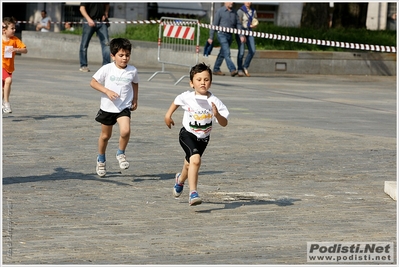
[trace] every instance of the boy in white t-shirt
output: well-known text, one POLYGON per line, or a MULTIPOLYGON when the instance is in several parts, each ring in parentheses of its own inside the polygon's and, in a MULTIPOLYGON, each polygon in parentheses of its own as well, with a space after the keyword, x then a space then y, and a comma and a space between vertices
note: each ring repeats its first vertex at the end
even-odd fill
POLYGON ((98 153, 96 169, 97 174, 101 177, 106 176, 106 161, 105 154, 107 145, 112 133, 113 125, 118 123, 120 131, 119 146, 116 154, 116 158, 119 163, 120 169, 129 169, 129 164, 126 160, 125 152, 130 136, 130 123, 131 111, 137 110, 138 92, 138 85, 139 81, 138 74, 138 70, 133 66, 128 64, 130 59, 132 46, 129 40, 124 38, 115 38, 110 43, 110 47, 111 57, 114 62, 102 66, 93 76, 89 86, 102 93, 100 109, 97 114, 95 120, 101 123, 101 133, 98 142, 98 153))
POLYGON ((179 142, 186 154, 183 166, 181 173, 177 173, 175 177, 175 183, 173 193, 174 197, 179 197, 183 191, 184 183, 188 178, 190 191, 189 198, 189 205, 200 205, 202 201, 197 192, 198 176, 202 156, 208 144, 212 127, 212 122, 215 121, 224 127, 228 125, 228 120, 229 112, 226 106, 215 96, 209 91, 212 81, 212 70, 204 63, 200 63, 191 68, 190 75, 190 87, 194 88, 194 91, 187 91, 177 96, 165 115, 165 123, 170 128, 174 123, 172 115, 180 105, 184 109, 183 122, 183 126, 180 131, 179 136, 179 142))

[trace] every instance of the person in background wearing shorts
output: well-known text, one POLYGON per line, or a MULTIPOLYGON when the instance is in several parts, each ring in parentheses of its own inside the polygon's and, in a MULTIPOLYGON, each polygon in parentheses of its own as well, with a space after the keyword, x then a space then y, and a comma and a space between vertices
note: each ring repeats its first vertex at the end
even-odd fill
POLYGON ((119 143, 119 147, 116 153, 116 158, 119 164, 120 169, 129 169, 129 163, 126 159, 125 152, 130 136, 130 127, 131 111, 137 110, 138 92, 139 84, 138 70, 133 66, 128 64, 130 59, 132 46, 129 40, 124 38, 115 38, 110 43, 110 47, 111 57, 114 62, 102 66, 92 77, 90 84, 91 87, 102 93, 101 100, 100 109, 97 114, 95 120, 101 123, 101 133, 98 142, 98 154, 96 166, 96 172, 101 177, 106 176, 106 150, 109 139, 111 138, 113 126, 118 123, 120 132, 119 143))
POLYGON ((2 109, 4 113, 10 113, 12 112, 9 100, 11 90, 12 78, 12 74, 14 71, 14 61, 16 53, 28 53, 26 46, 18 37, 14 36, 16 29, 16 23, 13 17, 4 17, 2 24, 2 88, 2 109))
POLYGON ((190 191, 189 198, 189 205, 200 205, 202 201, 197 192, 198 176, 202 156, 209 142, 212 128, 212 122, 215 121, 224 127, 228 124, 229 111, 222 101, 209 91, 212 81, 212 70, 203 62, 192 67, 190 73, 190 87, 194 88, 194 91, 187 91, 179 94, 169 108, 164 118, 166 125, 170 128, 174 123, 172 115, 180 105, 184 111, 182 125, 179 135, 179 141, 181 146, 186 153, 183 166, 181 173, 177 173, 175 177, 175 184, 173 190, 173 195, 178 198, 182 193, 185 181, 188 179, 190 191))

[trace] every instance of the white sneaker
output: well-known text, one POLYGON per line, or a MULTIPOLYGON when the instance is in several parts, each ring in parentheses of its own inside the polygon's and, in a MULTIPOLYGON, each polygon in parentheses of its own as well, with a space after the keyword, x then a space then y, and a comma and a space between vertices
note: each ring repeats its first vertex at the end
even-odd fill
POLYGON ((10 108, 10 104, 8 101, 7 103, 5 103, 2 105, 2 109, 4 113, 12 113, 11 106, 10 108))
POLYGON ((97 174, 101 177, 105 176, 106 174, 106 163, 104 162, 105 163, 99 162, 97 160, 96 170, 97 174))
POLYGON ((126 157, 125 154, 119 154, 121 155, 117 155, 116 158, 117 159, 119 163, 120 169, 128 169, 130 164, 128 164, 130 163, 126 161, 126 157))

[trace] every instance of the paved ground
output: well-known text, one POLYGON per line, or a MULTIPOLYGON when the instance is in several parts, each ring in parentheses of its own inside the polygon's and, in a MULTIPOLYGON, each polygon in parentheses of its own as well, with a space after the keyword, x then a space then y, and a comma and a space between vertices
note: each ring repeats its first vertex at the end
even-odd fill
MULTIPOLYGON (((307 264, 306 245, 308 241, 363 242, 396 242, 396 202, 384 193, 384 181, 396 179, 396 77, 275 75, 269 76, 254 75, 250 78, 214 77, 212 92, 222 99, 232 113, 227 128, 215 126, 209 146, 203 158, 199 181, 199 192, 205 203, 196 207, 189 207, 187 190, 178 201, 172 197, 173 175, 182 168, 183 154, 177 139, 180 124, 169 130, 163 122, 164 114, 176 95, 188 89, 187 78, 177 85, 168 75, 157 75, 151 82, 146 81, 157 69, 140 68, 140 86, 139 109, 133 113, 131 142, 126 153, 132 167, 121 174, 114 159, 117 143, 117 127, 107 148, 108 175, 101 179, 94 173, 99 125, 93 120, 99 106, 99 94, 88 86, 93 73, 80 73, 76 62, 61 62, 17 57, 11 99, 13 114, 3 114, 2 124, 3 128, 3 264, 286 264, 307 264)), ((179 123, 183 113, 180 109, 173 117, 179 123)), ((179 71, 174 76, 179 77, 188 73, 179 71)), ((90 66, 94 70, 100 66, 90 66)))

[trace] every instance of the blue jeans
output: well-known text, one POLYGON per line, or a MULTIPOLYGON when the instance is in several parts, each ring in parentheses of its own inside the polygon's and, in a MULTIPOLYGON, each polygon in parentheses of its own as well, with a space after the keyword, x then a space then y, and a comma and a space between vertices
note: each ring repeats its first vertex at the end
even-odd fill
POLYGON ((87 53, 89 43, 94 33, 96 33, 99 38, 101 46, 102 52, 103 61, 102 63, 103 65, 107 64, 111 62, 110 54, 109 39, 108 30, 107 26, 103 23, 97 23, 98 21, 94 20, 97 24, 93 27, 89 26, 85 19, 83 25, 83 30, 79 53, 80 65, 81 67, 88 66, 87 53))
POLYGON ((221 31, 217 33, 217 37, 219 42, 221 46, 219 53, 215 62, 214 68, 213 71, 215 72, 220 71, 220 67, 223 62, 224 59, 230 72, 237 70, 231 58, 230 53, 230 46, 233 40, 232 38, 232 34, 223 32, 221 32, 221 31))
POLYGON ((250 65, 252 59, 254 55, 256 50, 255 45, 255 41, 253 36, 245 36, 246 38, 246 43, 241 43, 240 39, 238 35, 236 35, 236 39, 238 46, 237 65, 239 71, 245 69, 243 68, 248 69, 250 65), (243 64, 243 60, 245 49, 245 45, 246 45, 248 49, 248 53, 244 63, 244 66, 243 64))

